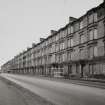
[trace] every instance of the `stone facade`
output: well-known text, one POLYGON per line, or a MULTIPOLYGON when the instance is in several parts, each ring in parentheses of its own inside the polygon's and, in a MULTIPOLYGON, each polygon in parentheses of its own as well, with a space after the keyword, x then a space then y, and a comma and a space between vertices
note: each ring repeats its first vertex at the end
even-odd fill
POLYGON ((27 48, 27 50, 16 56, 11 60, 7 63, 2 66, 2 68, 4 71, 8 70, 13 73, 28 74, 32 74, 50 76, 54 76, 54 72, 61 72, 63 76, 74 77, 91 77, 92 75, 99 74, 104 74, 105 76, 105 4, 103 3, 97 7, 90 10, 84 15, 81 17, 77 19, 72 17, 69 19, 71 19, 69 23, 65 26, 57 31, 51 30, 51 35, 47 37, 47 38, 40 41, 40 43, 34 44, 31 48, 27 48))

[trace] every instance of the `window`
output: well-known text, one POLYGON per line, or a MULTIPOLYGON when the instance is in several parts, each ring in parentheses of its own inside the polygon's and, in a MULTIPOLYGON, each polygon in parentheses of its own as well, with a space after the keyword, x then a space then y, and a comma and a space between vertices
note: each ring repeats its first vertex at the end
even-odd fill
POLYGON ((98 37, 98 33, 97 29, 95 29, 90 31, 89 32, 89 40, 97 39, 98 37))
POLYGON ((59 57, 60 63, 63 61, 63 57, 61 53, 60 55, 60 59, 59 57))
POLYGON ((80 49, 80 59, 84 58, 83 57, 83 49, 80 49))
POLYGON ((80 24, 80 29, 84 28, 83 27, 83 21, 81 21, 80 24))
POLYGON ((93 30, 92 30, 90 31, 89 32, 89 40, 93 40, 93 30))
POLYGON ((55 56, 56 62, 59 62, 59 55, 57 55, 55 56))
POLYGON ((70 40, 69 38, 67 42, 68 46, 69 48, 70 46, 70 40))
POLYGON ((67 29, 65 29, 64 32, 64 36, 67 36, 67 29))
POLYGON ((64 49, 68 48, 67 47, 67 41, 65 39, 64 44, 64 49))
POLYGON ((59 38, 62 38, 63 34, 62 31, 60 31, 59 38))
POLYGON ((63 42, 61 43, 60 44, 60 50, 64 49, 64 42, 63 42))
POLYGON ((70 61, 71 57, 70 51, 67 53, 67 57, 68 61, 70 61))
POLYGON ((63 38, 65 35, 65 31, 63 31, 65 30, 61 31, 62 35, 63 38))
POLYGON ((62 43, 60 43, 60 50, 62 50, 62 43))
POLYGON ((72 25, 70 31, 71 29, 71 33, 73 33, 74 29, 73 31, 73 27, 72 25))
POLYGON ((74 60, 74 52, 72 50, 71 55, 71 60, 74 60))
POLYGON ((55 52, 55 44, 53 44, 51 50, 51 52, 55 52))
POLYGON ((94 22, 97 22, 98 18, 97 20, 97 13, 94 13, 94 22))
POLYGON ((98 54, 98 50, 96 45, 94 48, 94 56, 97 56, 98 54))
POLYGON ((62 49, 66 48, 65 47, 64 41, 62 44, 62 49))
POLYGON ((65 61, 66 57, 65 59, 65 53, 63 53, 62 56, 62 61, 65 61))
POLYGON ((98 35, 97 29, 94 29, 94 39, 97 39, 98 35))
POLYGON ((90 15, 89 15, 88 19, 90 19, 87 21, 90 23, 88 24, 93 23, 93 14, 92 14, 90 15))
POLYGON ((80 23, 78 22, 77 21, 74 25, 74 30, 75 32, 78 31, 80 27, 80 23))
POLYGON ((97 46, 93 46, 89 48, 89 57, 92 58, 93 58, 94 55, 94 57, 98 56, 98 47, 97 46))
POLYGON ((89 58, 93 58, 93 47, 90 47, 89 50, 89 58))
POLYGON ((59 44, 56 44, 56 52, 59 51, 59 44))
POLYGON ((71 32, 71 29, 69 25, 68 30, 68 34, 72 33, 71 32))
POLYGON ((70 43, 71 47, 75 44, 73 44, 73 39, 70 39, 70 43))
POLYGON ((56 41, 60 40, 59 39, 59 34, 57 34, 56 37, 56 41))
POLYGON ((80 38, 80 43, 84 43, 85 41, 85 35, 81 35, 80 38))

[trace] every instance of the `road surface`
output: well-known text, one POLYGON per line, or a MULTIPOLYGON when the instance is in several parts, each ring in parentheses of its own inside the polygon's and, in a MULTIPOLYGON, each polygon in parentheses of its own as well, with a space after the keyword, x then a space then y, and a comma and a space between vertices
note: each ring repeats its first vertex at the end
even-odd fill
POLYGON ((105 105, 105 89, 98 88, 85 86, 69 83, 59 82, 57 81, 53 81, 45 79, 34 77, 27 76, 23 75, 19 75, 5 74, 0 74, 4 77, 28 89, 38 95, 56 104, 57 105, 105 105))

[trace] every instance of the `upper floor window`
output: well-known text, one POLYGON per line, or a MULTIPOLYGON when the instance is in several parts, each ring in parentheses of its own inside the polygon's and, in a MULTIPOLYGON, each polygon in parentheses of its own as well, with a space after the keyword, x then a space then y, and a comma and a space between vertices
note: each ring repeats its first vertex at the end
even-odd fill
POLYGON ((88 20, 89 24, 92 23, 93 23, 93 14, 91 14, 90 16, 89 14, 88 20))
POLYGON ((64 49, 64 42, 63 42, 61 43, 60 44, 60 50, 64 49))
POLYGON ((57 34, 56 37, 56 41, 60 40, 59 39, 59 34, 57 34))
POLYGON ((67 58, 69 62, 71 60, 71 56, 70 52, 71 51, 67 52, 67 58))
POLYGON ((98 55, 98 51, 97 46, 92 47, 94 48, 94 56, 97 56, 98 55))
POLYGON ((55 36, 52 37, 52 42, 55 42, 55 36))
POLYGON ((65 61, 66 57, 64 52, 62 55, 62 61, 65 61))
POLYGON ((98 18, 97 20, 97 13, 94 13, 94 22, 97 22, 98 18))
POLYGON ((81 35, 80 38, 80 43, 84 43, 86 38, 85 35, 81 35))
POLYGON ((80 28, 80 23, 78 22, 77 21, 74 25, 74 30, 75 32, 79 30, 80 28))
POLYGON ((89 51, 88 55, 89 53, 89 58, 93 58, 94 52, 93 54, 94 50, 93 52, 93 47, 89 47, 89 51))
POLYGON ((62 37, 66 36, 65 35, 65 30, 63 30, 62 33, 62 37))
POLYGON ((67 44, 67 40, 64 40, 64 49, 66 49, 68 45, 67 44))
POLYGON ((83 27, 83 21, 81 21, 80 24, 80 29, 84 28, 83 27))
POLYGON ((56 62, 59 62, 60 59, 58 58, 60 58, 59 55, 56 55, 55 58, 56 62))
POLYGON ((74 60, 74 51, 71 51, 71 60, 74 60))
POLYGON ((82 59, 84 54, 83 55, 84 51, 83 50, 85 49, 80 49, 80 59, 82 59))
POLYGON ((63 36, 63 31, 60 31, 59 38, 62 38, 63 36))
POLYGON ((70 34, 74 32, 74 27, 72 26, 68 26, 68 30, 67 28, 68 34, 70 34))
POLYGON ((93 46, 89 48, 89 57, 92 58, 98 56, 98 47, 97 46, 93 46))
POLYGON ((56 52, 59 51, 59 44, 56 44, 56 52))
POLYGON ((71 32, 71 29, 69 25, 68 30, 68 34, 72 33, 71 32))
POLYGON ((89 40, 93 40, 93 30, 92 30, 90 31, 89 32, 89 40))
POLYGON ((73 26, 72 25, 70 29, 72 34, 74 31, 73 26))
POLYGON ((97 17, 97 13, 91 13, 93 14, 89 15, 88 20, 89 18, 88 22, 89 20, 89 24, 95 22, 97 22, 98 18, 97 17))
POLYGON ((97 29, 94 29, 93 34, 94 32, 94 39, 97 39, 98 37, 98 33, 97 29))
POLYGON ((64 36, 67 36, 67 29, 65 29, 64 32, 64 36))
POLYGON ((89 40, 97 39, 98 38, 98 34, 97 29, 92 29, 94 30, 90 30, 89 33, 89 40))
POLYGON ((74 44, 73 39, 71 37, 70 42, 71 48, 74 44))
POLYGON ((70 47, 70 39, 68 39, 67 42, 68 47, 70 47))

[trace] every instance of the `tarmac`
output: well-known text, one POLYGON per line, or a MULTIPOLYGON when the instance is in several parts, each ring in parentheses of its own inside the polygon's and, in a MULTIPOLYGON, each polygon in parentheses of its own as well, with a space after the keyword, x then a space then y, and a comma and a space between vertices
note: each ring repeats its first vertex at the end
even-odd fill
POLYGON ((37 95, 32 93, 28 90, 23 88, 23 87, 20 86, 15 84, 16 83, 13 83, 10 81, 0 76, 0 105, 54 105, 53 103, 49 102, 43 98, 37 95))
MULTIPOLYGON (((13 82, 12 84, 15 85, 17 87, 19 85, 29 90, 33 93, 38 95, 58 105, 91 105, 105 105, 105 85, 104 81, 99 82, 98 79, 96 82, 96 78, 94 81, 92 78, 88 80, 87 79, 75 80, 59 78, 52 78, 40 76, 30 75, 7 74, 0 75, 7 79, 13 82), (14 83, 18 84, 18 85, 17 85, 13 84, 14 83)), ((39 103, 38 105, 40 105, 39 103)), ((42 105, 44 105, 43 103, 42 105)))

